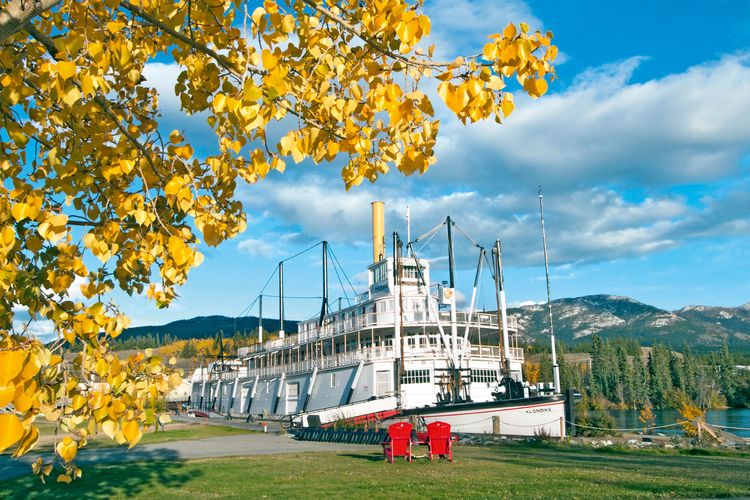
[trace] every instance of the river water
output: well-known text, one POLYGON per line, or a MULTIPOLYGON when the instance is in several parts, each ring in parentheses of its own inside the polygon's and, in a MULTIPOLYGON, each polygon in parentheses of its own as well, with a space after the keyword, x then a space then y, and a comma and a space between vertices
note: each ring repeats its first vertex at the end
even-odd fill
MULTIPOLYGON (((712 409, 707 412, 706 421, 710 424, 744 428, 749 430, 741 430, 725 429, 729 432, 742 437, 750 437, 750 408, 744 408, 742 409, 712 409)), ((608 411, 616 420, 617 424, 617 428, 640 428, 643 424, 638 420, 639 414, 638 410, 610 410, 608 411)), ((655 420, 655 426, 670 424, 682 420, 679 414, 676 410, 668 409, 662 410, 654 410, 655 420)), ((673 428, 659 429, 653 431, 666 434, 681 433, 681 427, 671 427, 673 428)))

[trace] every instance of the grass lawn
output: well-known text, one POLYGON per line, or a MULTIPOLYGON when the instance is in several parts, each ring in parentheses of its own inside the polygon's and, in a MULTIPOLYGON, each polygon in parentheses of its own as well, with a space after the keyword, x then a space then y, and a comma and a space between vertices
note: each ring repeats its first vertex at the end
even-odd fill
POLYGON ((70 485, 56 484, 41 485, 31 476, 0 482, 0 498, 256 498, 261 497, 284 498, 457 498, 517 497, 521 498, 680 497, 750 496, 750 456, 737 454, 695 455, 633 451, 602 451, 550 445, 511 444, 490 447, 456 447, 454 463, 419 460, 411 464, 401 461, 394 464, 385 463, 379 452, 304 453, 284 455, 164 462, 143 462, 123 464, 101 464, 85 467, 83 478, 70 485))
MULTIPOLYGON (((139 444, 154 444, 175 441, 203 439, 213 437, 245 434, 260 431, 225 426, 211 425, 197 423, 195 424, 180 424, 173 429, 169 424, 162 430, 155 432, 153 429, 144 434, 139 444)), ((119 446, 116 442, 111 440, 105 435, 102 434, 89 441, 86 447, 95 448, 119 446)), ((52 443, 35 447, 35 451, 48 451, 52 449, 52 443)), ((47 434, 54 432, 54 426, 50 425, 50 430, 47 434)), ((45 431, 40 429, 44 436, 45 431)))

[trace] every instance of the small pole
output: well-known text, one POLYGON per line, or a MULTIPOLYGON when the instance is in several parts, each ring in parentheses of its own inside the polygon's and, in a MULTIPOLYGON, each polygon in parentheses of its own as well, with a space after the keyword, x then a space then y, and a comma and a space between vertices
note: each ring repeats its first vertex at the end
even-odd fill
POLYGON ((550 282, 546 236, 544 220, 543 203, 543 197, 540 185, 539 188, 539 196, 540 218, 543 241, 547 294, 548 315, 550 330, 551 352, 552 357, 553 371, 554 387, 555 393, 561 393, 559 366, 557 362, 556 351, 556 346, 553 323, 550 286, 550 282))
POLYGON ((410 228, 410 208, 408 204, 406 208, 406 212, 407 240, 407 245, 411 242, 410 233, 411 235, 410 228))
POLYGON ((261 343, 263 342, 263 295, 261 294, 259 298, 259 308, 258 331, 258 342, 261 343))
POLYGON ((283 260, 279 264, 279 316, 280 320, 279 327, 279 337, 283 339, 285 335, 284 328, 284 309, 283 270, 283 260))

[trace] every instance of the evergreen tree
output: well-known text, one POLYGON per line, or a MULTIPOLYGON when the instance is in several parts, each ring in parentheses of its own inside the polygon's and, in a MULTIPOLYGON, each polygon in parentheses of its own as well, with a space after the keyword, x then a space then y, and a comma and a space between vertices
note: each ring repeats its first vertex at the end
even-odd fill
POLYGON ((671 378, 669 370, 669 350, 661 344, 657 344, 653 348, 649 355, 647 366, 649 374, 649 397, 655 408, 663 408, 668 406, 668 399, 671 387, 671 378))
POLYGON ((617 370, 616 377, 613 381, 615 390, 615 401, 619 403, 623 403, 626 401, 625 392, 629 369, 625 347, 621 342, 615 347, 615 358, 617 370))
POLYGON ((632 389, 633 395, 633 399, 632 403, 634 407, 640 406, 649 400, 649 374, 644 366, 642 358, 639 352, 639 355, 635 356, 632 363, 633 373, 632 389))
POLYGON ((698 369, 697 362, 687 342, 683 349, 684 353, 683 360, 683 390, 693 401, 697 401, 698 397, 697 382, 697 375, 698 369))
POLYGON ((736 366, 732 355, 729 350, 727 342, 724 341, 718 357, 717 364, 719 379, 719 386, 727 401, 730 406, 734 406, 737 397, 738 381, 736 366))
POLYGON ((669 352, 669 368, 672 385, 687 394, 685 382, 684 360, 679 358, 674 352, 669 352))
POLYGON ((550 357, 547 353, 543 353, 540 358, 540 381, 545 382, 553 382, 553 370, 552 363, 550 357))
POLYGON ((606 355, 604 345, 600 337, 596 334, 592 335, 591 356, 591 377, 590 392, 593 397, 599 394, 607 395, 608 390, 606 371, 605 367, 606 363, 605 358, 606 355))

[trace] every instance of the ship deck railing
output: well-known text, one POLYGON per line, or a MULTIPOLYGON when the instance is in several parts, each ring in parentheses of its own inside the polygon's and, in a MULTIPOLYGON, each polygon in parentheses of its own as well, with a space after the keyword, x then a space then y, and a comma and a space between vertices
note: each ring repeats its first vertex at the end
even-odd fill
MULTIPOLYGON (((274 350, 289 346, 296 345, 345 334, 354 333, 370 328, 394 328, 396 316, 393 311, 373 312, 333 321, 326 319, 320 327, 316 322, 300 322, 300 332, 283 338, 275 339, 238 350, 238 355, 243 356, 266 350, 274 350)), ((427 327, 436 325, 432 315, 425 311, 405 311, 402 315, 403 327, 427 327)), ((493 328, 498 327, 497 314, 475 312, 471 317, 468 329, 493 328)), ((459 330, 463 332, 470 315, 465 312, 456 312, 456 320, 459 330)), ((450 324, 450 312, 438 312, 440 321, 446 329, 450 324)), ((516 318, 512 316, 507 318, 509 330, 516 332, 518 327, 516 318)))
MULTIPOLYGON (((395 349, 390 345, 371 346, 347 352, 338 353, 318 358, 289 362, 272 366, 250 368, 243 366, 237 370, 221 372, 210 372, 205 369, 199 373, 193 375, 193 382, 242 379, 283 375, 288 376, 311 371, 316 367, 320 370, 324 369, 356 365, 362 361, 366 362, 382 360, 393 360, 396 354, 395 349)), ((404 346, 404 357, 408 360, 415 360, 446 359, 450 357, 449 351, 441 346, 419 344, 404 346)), ((485 360, 500 362, 502 358, 502 349, 496 346, 487 346, 471 345, 468 349, 463 348, 464 358, 468 361, 472 359, 485 360)), ((522 363, 524 359, 523 348, 510 348, 511 361, 522 363)), ((459 346, 463 345, 463 339, 459 338, 459 346)))

